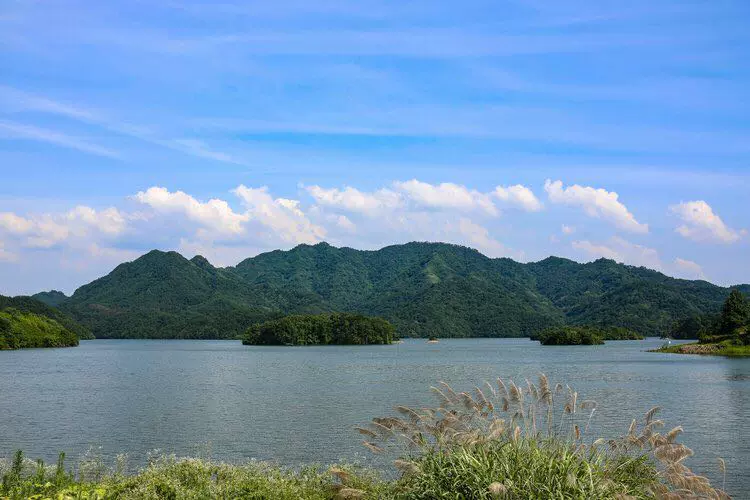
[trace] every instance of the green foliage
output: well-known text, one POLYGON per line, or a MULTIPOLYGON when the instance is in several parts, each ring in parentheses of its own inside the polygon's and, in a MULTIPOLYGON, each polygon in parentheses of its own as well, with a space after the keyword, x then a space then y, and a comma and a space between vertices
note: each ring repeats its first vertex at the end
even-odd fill
POLYGON ((332 313, 316 315, 292 315, 282 318, 254 325, 248 329, 243 338, 243 345, 318 345, 341 344, 351 345, 380 344, 389 344, 394 340, 395 328, 387 321, 381 318, 371 317, 348 313, 332 313))
MULTIPOLYGON (((237 465, 194 458, 177 458, 173 456, 157 456, 143 469, 132 475, 125 475, 118 468, 105 470, 100 477, 91 479, 67 472, 58 473, 41 463, 35 467, 19 453, 22 461, 13 463, 14 470, 4 475, 10 480, 0 483, 0 499, 24 500, 29 498, 99 500, 109 499, 132 500, 199 499, 310 500, 329 500, 345 498, 360 498, 385 499, 392 498, 393 485, 382 481, 372 472, 347 466, 340 466, 327 470, 312 466, 293 471, 266 463, 253 461, 237 465), (347 491, 365 493, 367 497, 345 496, 347 491)), ((86 463, 80 463, 78 469, 86 468, 86 463)), ((0 459, 0 472, 4 468, 0 459)))
POLYGON ((26 296, 8 297, 0 295, 0 312, 9 308, 25 313, 31 313, 48 318, 57 322, 73 333, 80 339, 90 339, 94 338, 89 329, 84 326, 62 311, 54 307, 48 305, 35 298, 26 296))
POLYGON ((544 345, 592 345, 603 344, 605 340, 644 340, 643 336, 636 332, 623 327, 618 327, 612 326, 608 327, 580 326, 562 326, 560 327, 553 327, 531 336, 531 340, 538 340, 544 345))
POLYGON ((747 326, 750 321, 750 305, 744 294, 737 289, 733 289, 722 307, 719 333, 723 335, 737 335, 747 326))
POLYGON ((52 290, 44 292, 40 292, 33 295, 31 297, 49 306, 54 307, 59 307, 62 303, 68 299, 68 298, 63 292, 55 290, 52 290))
POLYGON ((668 336, 674 339, 698 339, 707 335, 712 335, 712 332, 718 331, 720 318, 720 314, 707 314, 703 315, 687 317, 675 322, 672 328, 669 332, 668 336))
POLYGON ((543 345, 593 345, 604 344, 604 333, 600 330, 591 327, 575 326, 563 326, 550 328, 543 331, 538 335, 537 339, 543 345))
POLYGON ((583 455, 567 443, 557 440, 521 439, 517 441, 509 440, 498 440, 443 449, 432 449, 414 462, 420 473, 406 475, 401 481, 398 498, 424 500, 439 498, 464 499, 525 498, 582 498, 615 499, 627 495, 631 498, 652 498, 648 490, 657 480, 656 469, 643 457, 633 460, 608 460, 604 454, 583 455))
POLYGON ((56 321, 47 317, 28 312, 23 312, 13 308, 0 309, 0 349, 38 348, 45 347, 68 347, 78 345, 78 336, 56 321))
POLYGON ((663 352, 669 352, 703 354, 712 354, 732 356, 745 356, 750 354, 744 347, 750 345, 750 302, 740 290, 736 288, 730 292, 722 307, 720 315, 706 315, 689 318, 677 323, 673 330, 675 338, 698 338, 701 345, 691 344, 669 347, 659 350, 663 352))
POLYGON ((215 268, 201 256, 189 260, 176 253, 153 251, 132 262, 122 264, 108 275, 80 288, 59 306, 90 328, 98 338, 239 338, 250 325, 289 314, 315 314, 331 312, 350 312, 386 318, 404 337, 517 337, 533 335, 548 327, 565 324, 625 327, 649 335, 665 335, 676 321, 694 315, 718 312, 729 291, 704 281, 677 280, 647 269, 627 266, 603 259, 585 265, 557 257, 526 265, 507 259, 491 259, 470 248, 439 243, 412 243, 387 247, 376 251, 361 251, 321 244, 261 254, 228 268, 215 268))

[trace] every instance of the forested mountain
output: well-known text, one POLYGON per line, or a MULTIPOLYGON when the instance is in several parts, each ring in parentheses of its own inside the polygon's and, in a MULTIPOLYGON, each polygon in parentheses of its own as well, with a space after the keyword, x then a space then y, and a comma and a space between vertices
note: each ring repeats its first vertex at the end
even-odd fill
POLYGON ((300 246, 288 251, 274 251, 244 260, 235 267, 216 268, 200 255, 189 260, 175 252, 152 251, 132 262, 122 264, 108 275, 80 288, 59 306, 92 329, 97 337, 204 338, 238 338, 250 324, 288 314, 309 314, 338 311, 380 316, 394 323, 400 336, 523 336, 563 323, 627 327, 649 336, 667 332, 675 320, 697 314, 717 312, 730 290, 702 281, 678 280, 644 268, 634 268, 603 259, 585 264, 554 257, 526 265, 507 259, 491 259, 470 248, 440 243, 412 243, 387 247, 376 251, 363 251, 321 244, 300 246))
POLYGON ((31 297, 52 307, 57 307, 63 302, 69 298, 62 292, 55 290, 51 290, 46 292, 40 292, 31 296, 31 297))
POLYGON ((265 294, 252 289, 230 269, 216 269, 203 257, 197 256, 189 260, 175 252, 163 252, 154 250, 132 262, 121 264, 109 274, 78 289, 70 299, 61 304, 61 308, 91 328, 98 338, 235 338, 252 323, 269 318, 278 309, 265 294))

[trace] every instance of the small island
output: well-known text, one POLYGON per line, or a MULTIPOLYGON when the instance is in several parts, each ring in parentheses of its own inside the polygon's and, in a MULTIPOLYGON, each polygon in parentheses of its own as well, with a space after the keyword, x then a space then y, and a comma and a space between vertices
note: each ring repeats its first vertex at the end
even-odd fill
POLYGON ((251 326, 245 333, 242 339, 243 345, 352 345, 389 344, 395 340, 395 327, 385 319, 350 313, 328 313, 313 315, 291 315, 251 326))
POLYGON ((537 340, 543 345, 597 345, 604 344, 604 340, 642 340, 644 337, 636 332, 622 327, 610 327, 576 326, 568 325, 548 328, 538 334, 531 337, 532 340, 537 340))
MULTIPOLYGON (((692 334, 698 337, 698 342, 676 345, 666 345, 652 352, 711 355, 738 357, 750 356, 750 302, 740 290, 733 289, 730 293, 724 304, 720 315, 687 318, 677 323, 673 330, 682 333, 692 334)), ((690 338, 685 334, 674 338, 690 338)))

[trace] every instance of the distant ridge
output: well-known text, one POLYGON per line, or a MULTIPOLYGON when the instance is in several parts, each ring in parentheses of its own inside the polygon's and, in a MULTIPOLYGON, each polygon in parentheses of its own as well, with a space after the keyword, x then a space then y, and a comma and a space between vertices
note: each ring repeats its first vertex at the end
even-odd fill
POLYGON ((55 290, 51 290, 46 292, 40 292, 31 296, 33 298, 48 305, 52 307, 57 307, 63 302, 69 298, 62 292, 55 290))
MULTIPOLYGON (((189 260, 176 252, 152 251, 131 262, 123 263, 107 275, 79 288, 72 296, 59 304, 100 338, 236 338, 251 324, 290 313, 353 312, 381 316, 392 322, 401 336, 469 336, 514 337, 531 335, 548 326, 566 323, 627 327, 649 336, 665 333, 676 319, 719 310, 730 289, 704 282, 676 279, 649 269, 623 265, 604 258, 585 264, 553 256, 538 262, 523 264, 507 258, 492 259, 471 248, 451 244, 414 242, 370 251, 334 247, 326 243, 299 246, 287 251, 275 250, 245 260, 233 267, 216 268, 200 255, 189 260)), ((750 286, 743 285, 738 288, 749 293, 750 286)))

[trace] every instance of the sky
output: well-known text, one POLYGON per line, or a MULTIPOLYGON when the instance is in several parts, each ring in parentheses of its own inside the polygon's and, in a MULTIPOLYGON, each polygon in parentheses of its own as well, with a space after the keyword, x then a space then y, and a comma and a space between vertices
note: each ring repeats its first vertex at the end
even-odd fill
POLYGON ((667 275, 728 285, 750 281, 750 1, 637 0, 397 1, 146 1, 0 0, 0 294, 28 294, 53 288, 67 293, 154 248, 207 257, 214 265, 227 266, 265 251, 321 242, 367 250, 410 241, 444 241, 474 247, 490 257, 509 257, 526 263, 557 255, 584 262, 602 257, 659 270, 667 275))

